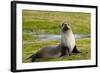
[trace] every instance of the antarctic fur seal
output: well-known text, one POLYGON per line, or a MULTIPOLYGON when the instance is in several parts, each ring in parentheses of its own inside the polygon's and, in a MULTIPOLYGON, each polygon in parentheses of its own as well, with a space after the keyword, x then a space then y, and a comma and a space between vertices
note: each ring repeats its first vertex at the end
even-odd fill
POLYGON ((68 50, 69 55, 71 55, 71 53, 76 53, 76 54, 81 52, 78 50, 76 46, 75 37, 72 31, 70 24, 66 22, 65 21, 62 25, 61 32, 61 40, 62 52, 62 56, 66 54, 65 51, 66 50, 68 50))
POLYGON ((72 54, 73 53, 80 53, 80 52, 76 47, 75 38, 70 25, 71 24, 65 22, 62 24, 61 31, 61 41, 59 45, 57 46, 49 47, 45 47, 40 49, 34 54, 27 59, 31 58, 32 60, 30 61, 34 62, 35 60, 35 59, 39 58, 43 58, 56 57, 68 56, 72 54))

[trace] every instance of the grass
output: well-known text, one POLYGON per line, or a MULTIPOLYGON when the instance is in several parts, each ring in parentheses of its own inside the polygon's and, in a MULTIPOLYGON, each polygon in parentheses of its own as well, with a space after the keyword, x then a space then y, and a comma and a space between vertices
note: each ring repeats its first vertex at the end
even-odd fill
MULTIPOLYGON (((83 38, 85 39, 78 40, 76 41, 77 45, 77 48, 83 53, 77 54, 79 55, 72 54, 71 56, 63 58, 63 61, 74 60, 84 60, 92 58, 90 57, 91 55, 90 43, 90 41, 91 43, 90 38, 83 38)), ((33 54, 33 53, 37 52, 39 48, 43 47, 50 46, 50 44, 56 45, 60 43, 56 41, 49 41, 47 42, 41 43, 41 41, 39 45, 39 42, 34 44, 24 44, 26 45, 22 48, 24 48, 23 51, 23 62, 30 62, 30 59, 28 60, 25 59, 27 58, 33 54)), ((61 57, 57 58, 44 58, 36 59, 37 62, 41 62, 50 61, 62 61, 61 57)))
POLYGON ((40 34, 41 33, 57 34, 61 33, 60 32, 61 24, 64 22, 62 21, 67 21, 71 23, 72 28, 74 32, 74 33, 89 34, 90 32, 90 18, 92 16, 88 13, 71 12, 55 12, 41 11, 42 12, 38 11, 24 10, 23 11, 22 15, 23 17, 23 30, 30 31, 34 31, 40 34), (81 27, 83 28, 80 28, 81 27))
MULTIPOLYGON (((60 34, 60 31, 62 22, 67 20, 68 21, 71 23, 71 26, 74 32, 74 33, 81 34, 90 34, 90 21, 91 15, 88 13, 71 12, 61 12, 39 11, 27 10, 23 10, 22 12, 22 16, 23 24, 22 22, 23 28, 22 27, 23 31, 23 41, 24 45, 23 43, 22 55, 22 59, 23 63, 25 63, 30 62, 30 58, 29 60, 25 60, 34 53, 36 53, 38 50, 39 49, 43 47, 55 45, 59 44, 59 41, 52 40, 46 41, 38 41, 37 37, 34 35, 41 34, 60 34), (31 43, 26 43, 28 42, 33 42, 31 43)), ((92 57, 90 56, 91 52, 90 43, 91 43, 90 38, 83 38, 85 39, 80 39, 76 41, 78 49, 83 53, 76 55, 72 55, 68 57, 63 58, 63 62, 64 61, 73 60, 84 60, 89 59, 92 57)), ((57 61, 61 61, 62 59, 60 58, 42 58, 35 60, 38 62, 57 61)))

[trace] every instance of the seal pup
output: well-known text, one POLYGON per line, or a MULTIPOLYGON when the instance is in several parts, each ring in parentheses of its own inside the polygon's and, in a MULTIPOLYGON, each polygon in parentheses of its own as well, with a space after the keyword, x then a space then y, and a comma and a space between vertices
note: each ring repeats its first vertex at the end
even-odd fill
POLYGON ((70 24, 66 22, 65 21, 62 25, 61 32, 61 43, 62 51, 62 55, 60 56, 64 56, 66 53, 66 51, 67 49, 70 56, 72 53, 78 54, 76 53, 80 53, 81 52, 77 49, 75 41, 75 37, 72 31, 70 24))

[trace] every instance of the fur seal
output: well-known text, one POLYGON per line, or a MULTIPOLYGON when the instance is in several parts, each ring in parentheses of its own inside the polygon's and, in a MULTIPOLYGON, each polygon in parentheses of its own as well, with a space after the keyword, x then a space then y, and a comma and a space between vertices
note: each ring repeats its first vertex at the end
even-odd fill
POLYGON ((81 52, 77 49, 75 41, 75 37, 72 31, 70 24, 66 22, 65 21, 62 25, 61 32, 61 40, 62 52, 62 56, 66 54, 65 50, 66 51, 67 49, 70 56, 71 54, 72 53, 76 53, 76 54, 81 52))
POLYGON ((32 60, 30 61, 34 62, 36 58, 44 58, 57 57, 68 56, 72 54, 70 53, 81 53, 79 52, 81 51, 77 50, 75 42, 75 38, 70 25, 69 23, 65 23, 65 21, 62 25, 61 30, 61 43, 57 46, 49 47, 45 47, 38 50, 38 52, 37 52, 28 58, 27 59, 31 58, 32 60))

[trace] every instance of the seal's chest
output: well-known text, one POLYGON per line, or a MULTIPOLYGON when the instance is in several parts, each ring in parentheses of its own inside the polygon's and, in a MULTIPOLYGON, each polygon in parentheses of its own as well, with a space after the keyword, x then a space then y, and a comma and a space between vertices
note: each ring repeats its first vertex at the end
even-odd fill
POLYGON ((73 50, 73 49, 75 45, 75 39, 74 35, 70 33, 70 34, 65 35, 65 33, 62 38, 63 44, 69 48, 71 49, 69 50, 73 50))

